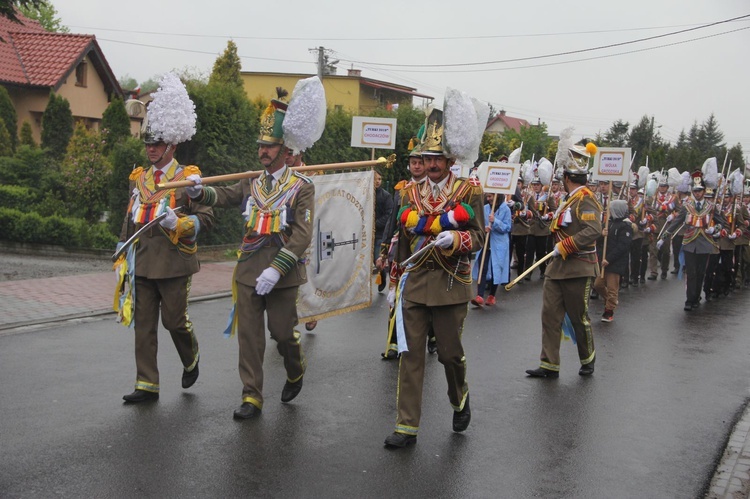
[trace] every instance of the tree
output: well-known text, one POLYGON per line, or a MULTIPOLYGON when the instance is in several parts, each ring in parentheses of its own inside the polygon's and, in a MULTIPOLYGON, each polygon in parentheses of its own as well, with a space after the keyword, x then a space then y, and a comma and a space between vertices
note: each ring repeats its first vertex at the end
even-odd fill
POLYGON ((86 128, 83 123, 78 123, 69 144, 61 168, 69 202, 74 210, 82 215, 89 223, 97 223, 109 200, 108 189, 112 172, 112 167, 104 152, 104 144, 100 133, 86 128))
POLYGON ((704 156, 709 157, 714 156, 718 158, 724 156, 726 152, 726 145, 723 141, 724 135, 719 129, 719 125, 715 118, 713 112, 707 120, 702 123, 697 134, 697 143, 698 149, 704 156))
POLYGON ((110 153, 108 157, 109 161, 112 166, 112 172, 108 188, 109 229, 114 234, 119 236, 124 214, 130 197, 129 176, 132 170, 137 166, 147 165, 147 160, 145 156, 142 142, 134 137, 127 137, 111 146, 110 153))
POLYGON ((24 121, 21 128, 20 139, 20 144, 28 146, 32 148, 36 148, 37 144, 33 137, 33 132, 30 124, 28 121, 24 121))
POLYGON ((105 151, 109 152, 114 144, 122 141, 126 138, 131 136, 130 127, 130 119, 126 111, 123 100, 119 97, 114 97, 104 112, 102 119, 101 128, 106 131, 106 138, 105 151))
POLYGON ((223 54, 217 58, 214 64, 212 72, 209 79, 209 84, 223 84, 243 88, 243 83, 240 74, 241 66, 241 62, 237 52, 237 45, 230 39, 223 54))
POLYGON ((654 128, 654 118, 644 115, 641 119, 639 123, 632 128, 627 146, 629 146, 633 152, 637 152, 640 158, 639 164, 645 164, 647 157, 649 160, 649 167, 651 171, 655 171, 665 167, 665 161, 666 157, 665 144, 657 129, 654 128))
POLYGON ((45 2, 45 0, 2 0, 0 3, 0 16, 7 18, 16 23, 22 24, 20 20, 17 16, 18 10, 22 11, 27 8, 40 8, 45 2))
POLYGON ((60 159, 64 157, 69 142, 73 134, 73 118, 69 103, 64 97, 58 96, 54 93, 50 93, 50 97, 46 108, 42 116, 42 147, 47 150, 52 157, 60 159))
POLYGON ((132 77, 128 74, 125 74, 118 79, 120 86, 124 91, 129 92, 134 90, 138 87, 138 83, 136 79, 132 77))
POLYGON ((3 120, 0 117, 0 156, 5 156, 9 157, 13 155, 13 149, 10 136, 3 120))
POLYGON ((369 116, 378 117, 388 117, 397 119, 397 134, 395 142, 395 150, 376 149, 375 157, 385 157, 395 153, 397 160, 391 169, 382 169, 383 187, 389 189, 401 179, 407 179, 411 177, 407 169, 410 150, 408 146, 411 139, 416 136, 425 119, 424 112, 407 104, 398 105, 397 111, 390 111, 384 108, 379 108, 372 111, 369 116))
POLYGON ((352 114, 345 110, 338 108, 332 110, 328 110, 324 132, 315 145, 306 152, 304 161, 308 164, 321 164, 335 162, 361 161, 370 159, 370 151, 366 149, 347 147, 351 142, 352 122, 352 114))
POLYGON ((18 141, 17 132, 17 113, 7 90, 4 86, 0 86, 0 117, 3 121, 6 127, 7 132, 8 132, 11 145, 11 150, 14 152, 18 141))
POLYGON ((606 147, 626 147, 626 145, 629 141, 629 123, 618 119, 605 133, 603 139, 596 144, 606 147))
POLYGON ((19 6, 19 10, 28 18, 38 21, 43 28, 48 32, 63 33, 69 33, 70 29, 62 24, 62 20, 58 17, 58 13, 52 4, 47 0, 38 0, 40 1, 19 6))

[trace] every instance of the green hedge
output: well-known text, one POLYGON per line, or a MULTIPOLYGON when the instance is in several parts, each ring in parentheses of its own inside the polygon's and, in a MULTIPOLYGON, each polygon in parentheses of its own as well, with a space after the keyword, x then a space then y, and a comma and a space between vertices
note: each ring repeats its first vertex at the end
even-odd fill
POLYGON ((7 208, 17 209, 24 212, 28 212, 33 206, 37 200, 37 193, 33 190, 31 188, 14 185, 0 185, 0 207, 7 208))
POLYGON ((35 212, 25 213, 16 209, 0 207, 0 239, 23 243, 34 243, 58 245, 68 247, 111 249, 116 246, 117 238, 108 231, 105 224, 89 224, 84 219, 67 218, 56 215, 44 217, 35 212))

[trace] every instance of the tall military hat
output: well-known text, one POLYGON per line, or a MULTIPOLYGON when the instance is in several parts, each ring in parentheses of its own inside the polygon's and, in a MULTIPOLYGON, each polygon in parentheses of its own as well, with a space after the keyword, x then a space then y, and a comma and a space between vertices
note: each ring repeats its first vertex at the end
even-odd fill
POLYGON ((409 157, 422 157, 422 144, 426 130, 426 125, 422 124, 420 128, 415 137, 411 138, 408 144, 409 153, 409 157))
POLYGON ((691 175, 691 191, 705 190, 706 188, 703 177, 703 174, 701 170, 695 170, 691 175))
POLYGON ((174 145, 190 140, 196 131, 196 119, 195 106, 190 98, 184 85, 174 73, 166 73, 160 80, 158 89, 153 95, 153 100, 149 103, 142 133, 142 138, 145 144, 155 144, 161 142, 174 145))
POLYGON ((447 153, 444 147, 444 137, 443 110, 433 109, 425 122, 425 130, 421 145, 422 155, 446 155, 447 153))
POLYGON ((287 91, 280 87, 276 87, 277 99, 272 99, 262 114, 260 120, 260 133, 257 142, 258 144, 271 145, 284 144, 283 122, 287 111, 288 105, 284 100, 288 95, 287 91))
POLYGON ((555 166, 563 170, 563 172, 573 175, 585 175, 589 173, 588 164, 591 155, 596 153, 596 146, 592 143, 587 144, 585 147, 577 144, 573 144, 572 135, 574 130, 573 127, 569 127, 560 132, 560 138, 558 142, 558 149, 555 159, 555 166))

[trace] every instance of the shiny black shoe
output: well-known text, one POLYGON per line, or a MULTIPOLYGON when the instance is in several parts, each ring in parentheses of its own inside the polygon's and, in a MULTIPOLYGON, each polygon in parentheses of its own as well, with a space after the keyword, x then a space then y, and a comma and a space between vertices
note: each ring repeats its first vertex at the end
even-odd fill
POLYGON ((394 432, 385 439, 384 444, 386 447, 393 448, 403 448, 416 443, 417 439, 417 435, 409 435, 401 433, 394 432))
POLYGON ((195 383, 198 378, 199 374, 199 366, 197 361, 193 370, 189 372, 183 370, 182 381, 182 388, 185 389, 190 388, 195 383))
POLYGON ((432 340, 428 340, 427 345, 427 350, 429 354, 433 354, 437 353, 437 342, 432 340))
POLYGON ((286 382, 282 391, 281 397, 281 401, 285 403, 289 402, 295 398, 300 392, 303 384, 303 379, 301 378, 296 382, 292 383, 288 381, 286 382))
POLYGON ((399 358, 399 353, 395 350, 389 350, 385 353, 381 353, 381 357, 385 360, 395 360, 399 358))
POLYGON ((641 284, 645 284, 645 279, 644 277, 640 277, 639 283, 640 282, 641 284))
POLYGON ((454 411, 452 423, 453 431, 456 432, 461 432, 465 431, 468 427, 471 419, 471 412, 469 402, 469 394, 467 394, 463 409, 460 411, 454 411))
POLYGON ((526 374, 530 377, 546 378, 555 379, 559 377, 559 372, 543 368, 544 367, 540 367, 532 370, 526 370, 526 374))
POLYGON ((668 273, 664 272, 662 273, 661 274, 661 279, 663 280, 667 279, 667 274, 668 273))
POLYGON ((637 288, 639 285, 639 281, 638 279, 634 279, 631 283, 631 286, 635 288, 637 288))
POLYGON ((693 304, 690 302, 686 302, 684 306, 684 311, 692 311, 693 309, 693 304))
POLYGON ((135 391, 131 393, 123 396, 123 400, 128 403, 135 404, 133 403, 150 402, 157 401, 159 398, 159 393, 136 389, 135 391))
POLYGON ((650 276, 649 274, 648 280, 653 281, 657 279, 657 274, 651 274, 650 276))
POLYGON ((261 413, 261 409, 257 408, 256 406, 249 402, 244 402, 240 407, 233 412, 233 419, 250 419, 259 416, 261 413))
POLYGON ((579 375, 584 376, 589 376, 593 374, 594 372, 594 363, 593 361, 588 364, 584 365, 583 364, 579 370, 579 375))

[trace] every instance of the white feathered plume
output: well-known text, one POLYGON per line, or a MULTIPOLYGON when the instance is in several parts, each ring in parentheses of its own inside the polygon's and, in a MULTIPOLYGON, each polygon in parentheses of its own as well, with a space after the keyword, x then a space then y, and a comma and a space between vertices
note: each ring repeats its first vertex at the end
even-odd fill
POLYGON ((718 187, 718 168, 717 161, 715 157, 711 157, 706 160, 705 161, 701 168, 703 174, 703 178, 706 188, 715 189, 718 187))
POLYGON ((538 162, 537 173, 542 184, 546 186, 550 185, 553 173, 554 168, 551 162, 547 158, 543 158, 538 162))
POLYGON ((520 163, 521 156, 523 144, 523 141, 520 146, 516 149, 512 151, 508 157, 508 163, 520 163))
POLYGON ((316 76, 300 80, 296 84, 282 124, 284 143, 296 155, 311 147, 321 136, 325 128, 326 112, 326 100, 324 88, 319 78, 316 76))
POLYGON ((646 166, 641 166, 638 170, 638 185, 639 189, 644 188, 649 178, 649 168, 646 166))
POLYGON ((554 163, 556 167, 565 168, 569 165, 572 160, 569 149, 573 144, 572 136, 574 131, 574 127, 568 127, 560 132, 560 137, 554 163))
POLYGON ((681 193, 686 193, 690 192, 691 188, 691 177, 690 173, 686 171, 681 173, 680 180, 676 187, 676 190, 681 193))
POLYGON ((473 165, 478 158, 481 141, 489 111, 487 106, 473 99, 464 92, 454 89, 448 88, 445 95, 444 108, 444 144, 446 151, 460 163, 467 165, 473 165))
POLYGON ((195 105, 189 97, 186 88, 177 76, 171 72, 165 74, 160 81, 158 89, 153 95, 153 99, 148 108, 148 125, 155 138, 159 139, 166 143, 175 145, 190 140, 196 132, 196 120, 195 105))

